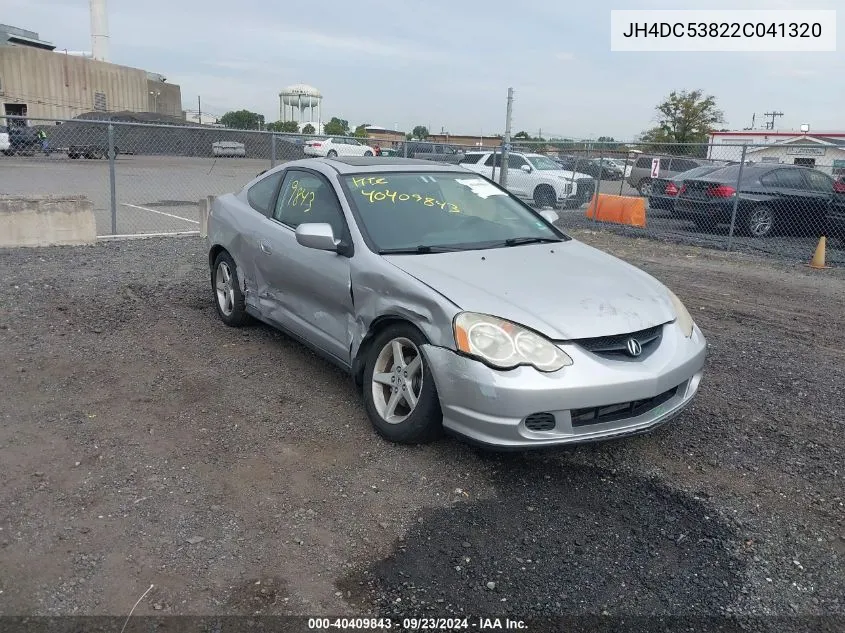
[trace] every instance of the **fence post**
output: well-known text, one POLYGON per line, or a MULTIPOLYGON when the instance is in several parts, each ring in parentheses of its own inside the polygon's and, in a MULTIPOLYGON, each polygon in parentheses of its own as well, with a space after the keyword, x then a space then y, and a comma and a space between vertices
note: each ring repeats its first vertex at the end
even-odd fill
POLYGON ((593 218, 594 224, 597 223, 598 195, 599 197, 601 183, 603 174, 604 157, 602 149, 600 156, 599 167, 599 173, 596 182, 594 191, 593 202, 593 218))
POLYGON ((116 191, 115 156, 115 149, 114 126, 110 123, 108 126, 108 145, 109 167, 110 199, 111 223, 111 235, 117 235, 117 214, 116 191))
MULTIPOLYGON (((513 88, 509 88, 508 91, 506 115, 506 122, 505 133, 503 141, 500 170, 500 184, 503 188, 507 188, 508 162, 508 153, 510 149, 511 137, 512 108, 513 98, 513 88)), ((495 158, 494 163, 495 166, 495 158)))
POLYGON ((409 141, 406 136, 406 140, 403 143, 403 157, 407 159, 408 153, 408 145, 409 141))
POLYGON ((628 162, 630 158, 630 152, 626 154, 625 164, 623 168, 622 177, 620 181, 620 185, 619 194, 621 196, 623 192, 623 188, 625 183, 626 178, 626 174, 628 166, 628 162))
POLYGON ((735 226, 738 208, 741 186, 743 172, 747 149, 747 144, 743 144, 740 164, 737 179, 737 185, 733 205, 730 227, 728 239, 727 250, 731 252, 733 238, 735 230, 735 226))
POLYGON ((270 167, 271 169, 275 167, 276 161, 276 136, 274 132, 271 136, 271 146, 270 167))

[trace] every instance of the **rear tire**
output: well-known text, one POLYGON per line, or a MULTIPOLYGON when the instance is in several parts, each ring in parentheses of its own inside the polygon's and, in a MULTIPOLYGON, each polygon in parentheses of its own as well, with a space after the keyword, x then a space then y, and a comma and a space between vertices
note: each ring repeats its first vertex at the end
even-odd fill
POLYGON ((554 210, 556 203, 556 195, 554 190, 550 185, 542 184, 536 187, 533 193, 533 198, 535 206, 539 209, 546 207, 550 207, 554 210))
POLYGON ((372 157, 373 155, 373 153, 369 151, 366 151, 364 154, 365 157, 372 157))
POLYGON ((363 377, 363 393, 366 412, 377 433, 388 441, 404 444, 418 444, 431 442, 442 434, 442 414, 435 384, 420 347, 428 342, 419 330, 407 323, 399 323, 388 327, 376 336, 368 348, 363 377))
POLYGON ((643 197, 649 197, 652 193, 652 181, 649 177, 641 180, 638 184, 637 188, 639 193, 643 197))
POLYGON ((330 158, 337 157, 338 155, 337 151, 333 150, 329 150, 326 156, 330 158))
POLYGON ((750 210, 745 218, 744 227, 747 233, 753 237, 758 238, 764 238, 773 235, 776 227, 776 218, 774 210, 767 205, 759 205, 754 207, 750 210))
POLYGON ((211 279, 212 290, 218 315, 225 324, 231 327, 241 327, 249 321, 249 316, 246 312, 245 305, 245 297, 241 291, 237 267, 231 255, 223 250, 217 257, 212 270, 211 279))

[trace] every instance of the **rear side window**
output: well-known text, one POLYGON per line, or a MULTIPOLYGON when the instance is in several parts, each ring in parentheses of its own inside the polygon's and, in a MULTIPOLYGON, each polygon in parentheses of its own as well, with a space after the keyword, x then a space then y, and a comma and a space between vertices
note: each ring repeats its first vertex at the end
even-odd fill
POLYGON ((248 202, 252 208, 266 216, 270 217, 274 195, 282 178, 282 172, 275 172, 260 180, 250 187, 247 193, 248 202))
POLYGON ((483 154, 473 153, 475 154, 466 154, 459 162, 459 164, 473 164, 477 163, 483 154))
POLYGON ((801 170, 797 169, 780 169, 776 173, 779 185, 781 187, 793 189, 803 189, 807 188, 806 184, 802 175, 801 170))
POLYGON ((652 161, 651 157, 642 156, 637 159, 636 164, 636 168, 651 168, 652 161))

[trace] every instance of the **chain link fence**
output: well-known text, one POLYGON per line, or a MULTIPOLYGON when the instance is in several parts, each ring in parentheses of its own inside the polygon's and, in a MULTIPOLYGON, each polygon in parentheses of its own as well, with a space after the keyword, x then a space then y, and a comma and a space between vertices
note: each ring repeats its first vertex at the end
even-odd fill
MULTIPOLYGON (((762 253, 794 261, 810 259, 822 235, 828 239, 828 263, 845 264, 845 161, 835 158, 838 152, 809 141, 788 144, 680 145, 573 143, 514 140, 507 154, 505 172, 497 180, 522 199, 538 207, 557 208, 562 228, 602 230, 727 250, 762 253)), ((471 152, 460 163, 475 172, 503 159, 471 152)))
POLYGON ((807 261, 821 236, 828 237, 828 263, 845 265, 845 145, 824 146, 810 141, 762 145, 669 145, 513 140, 508 148, 497 138, 480 139, 471 144, 274 133, 187 125, 166 125, 114 120, 19 121, 7 116, 7 128, 0 128, 0 193, 19 195, 70 194, 85 195, 94 203, 98 236, 199 233, 199 200, 237 190, 265 170, 283 162, 313 156, 393 156, 447 162, 492 179, 532 206, 558 210, 561 228, 601 230, 720 249, 764 253, 794 261, 807 261))

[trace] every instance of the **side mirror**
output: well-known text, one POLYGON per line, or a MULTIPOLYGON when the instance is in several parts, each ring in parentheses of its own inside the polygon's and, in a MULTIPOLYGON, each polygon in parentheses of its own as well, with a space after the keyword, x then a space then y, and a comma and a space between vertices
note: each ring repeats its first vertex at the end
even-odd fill
POLYGON ((526 173, 531 173, 532 169, 529 165, 522 165, 521 168, 522 171, 526 173))
POLYGON ((337 252, 340 241, 334 237, 332 226, 327 223, 303 223, 298 226, 295 232, 297 242, 304 247, 319 250, 330 251, 337 252))
POLYGON ((557 212, 552 210, 543 210, 539 212, 541 216, 550 223, 554 223, 559 220, 559 216, 557 212))

